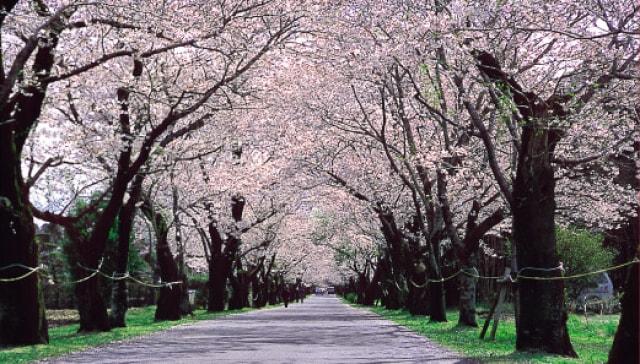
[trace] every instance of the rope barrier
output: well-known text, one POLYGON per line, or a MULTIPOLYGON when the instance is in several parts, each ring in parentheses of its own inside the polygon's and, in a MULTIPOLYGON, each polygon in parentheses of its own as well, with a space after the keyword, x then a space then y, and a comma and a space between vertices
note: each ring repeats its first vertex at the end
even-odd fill
POLYGON ((12 278, 0 278, 0 283, 10 283, 19 281, 27 278, 33 274, 37 273, 45 268, 44 267, 43 265, 33 268, 25 266, 18 264, 12 264, 12 265, 1 268, 0 267, 0 271, 3 270, 9 269, 15 267, 20 267, 25 269, 29 271, 28 272, 19 276, 12 278))
POLYGON ((517 283, 519 279, 542 281, 551 281, 576 279, 598 274, 623 268, 630 265, 640 263, 640 259, 636 258, 633 260, 614 266, 589 272, 566 276, 548 277, 541 277, 524 275, 520 272, 533 270, 547 272, 556 271, 564 272, 565 270, 561 262, 558 267, 550 268, 524 267, 515 273, 515 277, 511 275, 503 276, 483 276, 471 273, 463 269, 458 270, 456 273, 446 277, 438 279, 427 278, 425 283, 420 285, 411 280, 409 280, 411 284, 417 288, 424 288, 430 283, 443 283, 456 277, 461 274, 478 279, 484 279, 500 281, 509 281, 513 283, 517 283))
POLYGON ((36 273, 48 279, 56 285, 70 285, 82 283, 91 279, 98 275, 113 281, 118 281, 129 280, 137 284, 151 288, 162 288, 167 287, 171 289, 176 285, 179 285, 183 283, 182 281, 168 282, 156 284, 145 282, 134 277, 128 272, 121 274, 114 272, 114 275, 109 275, 101 271, 104 259, 101 259, 97 269, 88 268, 78 263, 77 266, 92 273, 87 276, 76 280, 58 283, 54 282, 51 276, 45 272, 46 269, 44 264, 34 268, 19 264, 12 264, 4 267, 0 267, 0 271, 2 271, 13 268, 21 268, 26 270, 29 272, 13 278, 0 278, 0 283, 9 283, 18 281, 26 278, 36 273))
POLYGON ((608 268, 600 269, 595 271, 577 274, 567 276, 551 277, 540 277, 520 275, 519 272, 516 277, 516 281, 519 278, 533 280, 546 280, 550 281, 559 280, 567 280, 587 277, 588 276, 599 274, 623 268, 630 265, 640 263, 640 261, 638 258, 634 258, 633 260, 614 266, 608 268))
MULTIPOLYGON (((524 267, 516 272, 514 277, 513 275, 501 276, 483 276, 471 273, 463 269, 458 270, 457 272, 449 276, 438 279, 434 279, 428 278, 424 284, 419 285, 409 278, 410 283, 418 288, 424 288, 430 283, 443 283, 463 274, 474 278, 501 281, 509 280, 513 283, 517 283, 519 279, 542 281, 550 281, 578 279, 619 269, 635 264, 640 263, 639 258, 634 258, 633 260, 614 266, 593 271, 566 276, 546 277, 530 276, 521 274, 521 272, 531 270, 550 272, 558 270, 562 272, 566 271, 561 263, 558 267, 550 268, 524 267)), ((112 276, 100 271, 103 262, 102 258, 97 269, 88 268, 78 264, 82 268, 93 273, 88 276, 74 281, 57 283, 63 285, 77 284, 88 280, 98 275, 102 276, 113 281, 128 280, 147 287, 154 288, 172 287, 183 283, 182 281, 168 282, 156 284, 148 283, 140 280, 132 276, 127 272, 122 275, 116 276, 112 276)), ((16 267, 26 269, 28 273, 12 278, 0 278, 0 283, 7 283, 25 279, 36 272, 47 277, 49 276, 42 271, 45 269, 43 265, 33 268, 20 264, 12 264, 4 267, 0 267, 0 271, 16 267)))

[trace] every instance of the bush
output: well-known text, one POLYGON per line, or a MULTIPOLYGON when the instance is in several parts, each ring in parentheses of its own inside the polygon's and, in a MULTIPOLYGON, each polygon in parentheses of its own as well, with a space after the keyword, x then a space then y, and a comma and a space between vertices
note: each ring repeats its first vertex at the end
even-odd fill
POLYGON ((344 294, 344 299, 351 303, 356 303, 357 301, 357 297, 356 293, 350 292, 344 294))
POLYGON ((188 275, 188 279, 189 289, 196 289, 195 303, 195 307, 205 307, 206 309, 208 298, 208 273, 193 273, 188 275))
MULTIPOLYGON (((595 234, 583 229, 558 227, 556 231, 557 247, 557 251, 565 269, 565 275, 571 275, 583 273, 605 268, 611 265, 615 254, 613 251, 602 246, 603 236, 600 234, 595 234)), ((566 280, 566 286, 570 299, 576 299, 581 290, 592 285, 595 276, 590 277, 570 280, 566 280)))

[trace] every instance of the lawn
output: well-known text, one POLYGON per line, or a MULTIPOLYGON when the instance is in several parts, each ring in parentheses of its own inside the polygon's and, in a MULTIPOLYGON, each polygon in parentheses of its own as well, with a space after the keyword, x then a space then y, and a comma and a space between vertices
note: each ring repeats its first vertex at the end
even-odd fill
MULTIPOLYGON (((447 313, 448 323, 430 323, 427 317, 414 317, 404 310, 388 310, 382 307, 376 306, 366 308, 380 315, 412 330, 444 346, 461 353, 468 357, 478 359, 485 363, 510 363, 514 362, 539 363, 605 363, 618 323, 619 315, 592 315, 586 321, 584 316, 571 314, 568 321, 568 327, 573 345, 580 359, 569 359, 561 357, 536 353, 514 353, 515 343, 515 325, 513 319, 507 319, 500 322, 497 332, 495 341, 483 340, 479 339, 480 328, 465 328, 457 326, 458 316, 457 310, 449 310, 447 313)), ((480 327, 484 323, 484 319, 479 319, 480 327)))
POLYGON ((196 310, 193 317, 187 317, 177 321, 164 321, 158 322, 154 321, 155 306, 130 309, 127 315, 127 328, 114 328, 109 332, 85 334, 77 334, 79 324, 65 325, 49 329, 50 341, 49 345, 40 345, 5 348, 0 349, 0 363, 24 363, 40 359, 54 357, 114 342, 141 336, 173 327, 181 324, 190 323, 201 320, 207 320, 229 315, 254 310, 249 308, 238 310, 233 310, 216 313, 209 313, 204 310, 196 310))

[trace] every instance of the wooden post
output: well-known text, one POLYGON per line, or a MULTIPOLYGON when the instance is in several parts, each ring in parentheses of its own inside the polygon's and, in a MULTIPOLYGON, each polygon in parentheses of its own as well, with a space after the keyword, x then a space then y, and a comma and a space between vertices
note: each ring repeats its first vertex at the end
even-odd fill
POLYGON ((500 289, 499 293, 494 302, 492 306, 488 316, 483 326, 480 336, 483 340, 485 336, 492 319, 493 319, 493 325, 490 336, 490 340, 495 340, 495 336, 499 322, 502 311, 502 308, 506 294, 507 285, 510 280, 509 278, 511 271, 511 267, 506 267, 504 273, 503 278, 498 280, 498 285, 500 289))

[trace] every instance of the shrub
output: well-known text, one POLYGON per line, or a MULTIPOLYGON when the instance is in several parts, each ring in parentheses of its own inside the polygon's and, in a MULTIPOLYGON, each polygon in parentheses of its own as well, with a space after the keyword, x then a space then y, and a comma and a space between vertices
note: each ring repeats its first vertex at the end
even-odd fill
POLYGON ((344 294, 344 299, 351 303, 356 303, 357 301, 357 297, 356 293, 350 292, 344 294))
MULTIPOLYGON (((611 265, 615 254, 613 251, 602 246, 603 236, 600 234, 595 234, 586 230, 571 227, 567 228, 558 227, 556 230, 557 248, 558 253, 565 269, 565 275, 571 275, 589 272, 607 267, 611 265)), ((566 280, 566 286, 570 299, 576 299, 582 289, 592 285, 595 275, 585 278, 566 280)))

